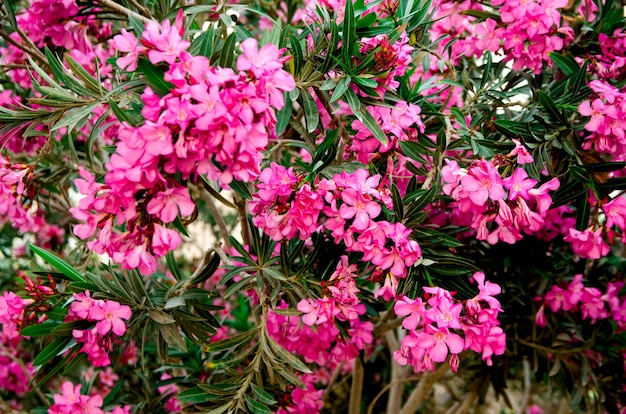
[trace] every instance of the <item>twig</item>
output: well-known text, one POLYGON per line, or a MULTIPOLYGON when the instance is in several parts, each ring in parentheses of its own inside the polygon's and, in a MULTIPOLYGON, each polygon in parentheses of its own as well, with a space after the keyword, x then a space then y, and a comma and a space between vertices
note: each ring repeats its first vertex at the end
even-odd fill
POLYGON ((449 369, 449 364, 443 363, 433 372, 425 375, 420 381, 417 386, 412 392, 399 413, 400 414, 414 414, 424 401, 434 385, 449 369))
POLYGON ((477 395, 473 390, 472 392, 468 393, 461 404, 456 411, 453 412, 456 414, 466 414, 476 399, 477 395))
MULTIPOLYGON (((387 403, 387 413, 395 413, 399 411, 401 407, 401 400, 403 389, 401 378, 402 378, 402 368, 393 357, 391 359, 391 378, 390 383, 395 384, 389 388, 389 395, 387 403)), ((389 351, 392 356, 398 350, 401 348, 393 330, 388 330, 384 335, 389 351)))
POLYGON ((149 9, 144 6, 136 1, 137 0, 128 0, 129 3, 136 8, 146 17, 152 20, 156 20, 155 19, 152 15, 149 9))
POLYGON ((237 207, 238 211, 241 228, 242 238, 245 245, 250 246, 251 240, 251 231, 248 223, 247 210, 247 204, 246 199, 235 198, 235 203, 237 207))
POLYGON ((9 34, 4 31, 5 30, 0 29, 0 36, 6 41, 12 45, 26 53, 26 54, 35 58, 42 64, 48 66, 47 60, 44 56, 39 49, 33 50, 26 45, 18 42, 11 38, 9 34))
POLYGON ((34 54, 33 58, 34 57, 35 57, 39 60, 45 63, 47 63, 47 59, 43 53, 41 51, 32 41, 22 30, 19 26, 15 28, 17 29, 16 30, 19 35, 25 43, 32 51, 34 54))
POLYGON ((131 16, 136 18, 146 24, 154 21, 144 16, 124 7, 123 5, 118 4, 111 0, 98 0, 98 3, 102 6, 122 14, 129 17, 131 16))
POLYGON ((327 402, 333 387, 334 386, 342 371, 345 363, 345 361, 342 361, 336 368, 334 371, 332 376, 327 385, 323 395, 322 401, 324 404, 327 402))
POLYGON ((359 414, 361 404, 363 387, 364 369, 360 359, 358 356, 354 361, 354 366, 351 386, 349 406, 349 414, 359 414))
POLYGON ((398 383, 405 383, 419 380, 423 377, 421 376, 417 377, 402 378, 396 381, 393 381, 386 385, 374 398, 370 404, 368 408, 367 414, 372 414, 376 403, 390 388, 398 383))
POLYGON ((202 188, 196 187, 201 197, 209 209, 218 226, 220 233, 220 235, 227 249, 230 250, 231 246, 229 237, 229 232, 224 219, 221 213, 207 192, 202 188))
MULTIPOLYGON (((431 183, 436 176, 438 171, 441 170, 442 165, 444 156, 445 148, 443 152, 439 154, 438 159, 438 165, 430 170, 428 174, 425 179, 424 183, 422 184, 421 189, 428 189, 431 183)), ((451 124, 449 115, 445 114, 443 115, 446 128, 445 127, 446 149, 449 144, 454 130, 451 124)))
POLYGON ((521 401, 516 411, 516 414, 523 414, 525 411, 528 404, 530 398, 531 386, 531 381, 530 364, 526 356, 523 360, 524 378, 524 389, 521 401))

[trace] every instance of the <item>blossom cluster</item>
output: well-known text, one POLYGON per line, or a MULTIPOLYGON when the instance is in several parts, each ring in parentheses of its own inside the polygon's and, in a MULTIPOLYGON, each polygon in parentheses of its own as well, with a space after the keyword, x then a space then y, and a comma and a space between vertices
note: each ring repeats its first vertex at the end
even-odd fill
POLYGON ((85 196, 72 211, 74 217, 84 223, 75 227, 75 234, 83 240, 97 234, 97 239, 89 242, 89 247, 100 254, 105 253, 127 270, 137 268, 144 276, 155 271, 158 258, 177 248, 182 240, 177 231, 165 227, 178 217, 191 215, 196 209, 187 189, 174 178, 178 173, 184 179, 197 179, 198 175, 206 175, 226 189, 233 179, 249 182, 258 176, 263 151, 275 136, 276 111, 284 105, 283 92, 295 88, 294 79, 282 69, 285 58, 281 58, 283 51, 271 44, 259 48, 255 39, 249 39, 241 43, 242 52, 237 61, 238 73, 231 69, 210 66, 209 60, 203 56, 193 56, 185 50, 190 44, 182 38, 182 18, 173 27, 167 20, 163 24, 149 23, 142 35, 141 44, 130 33, 124 32, 113 39, 119 50, 128 54, 118 59, 117 63, 130 70, 134 69, 140 56, 146 55, 151 64, 166 63, 169 67, 164 78, 174 86, 166 95, 160 97, 148 87, 142 96, 145 106, 141 110, 146 122, 136 127, 125 124, 120 128, 116 151, 106 165, 108 171, 102 184, 96 183, 91 174, 81 169, 82 179, 76 180, 76 185, 85 196), (115 225, 125 224, 125 231, 116 231, 115 225))
POLYGON ((594 80, 589 83, 589 87, 595 92, 592 99, 585 100, 579 105, 578 112, 582 115, 589 118, 584 127, 589 133, 585 135, 582 147, 587 150, 592 148, 598 152, 612 155, 615 161, 624 161, 626 154, 626 135, 624 131, 626 127, 626 94, 622 92, 607 82, 599 80, 594 80))
POLYGON ((65 319, 66 322, 83 320, 91 322, 96 322, 94 327, 89 329, 73 329, 72 334, 75 341, 82 344, 81 352, 87 354, 89 361, 96 367, 103 367, 111 364, 108 353, 112 350, 114 342, 126 332, 126 324, 123 320, 129 320, 131 316, 131 308, 111 300, 98 300, 91 298, 89 290, 84 292, 73 295, 74 300, 71 304, 68 314, 65 319))
POLYGON ((589 320, 592 324, 600 320, 609 319, 615 322, 620 332, 626 331, 626 301, 620 300, 619 293, 624 285, 624 281, 614 282, 609 282, 605 293, 595 287, 585 286, 583 274, 577 274, 570 283, 563 287, 554 284, 543 298, 539 297, 541 304, 536 316, 536 322, 538 326, 546 326, 547 322, 544 309, 548 308, 554 313, 561 311, 580 314, 582 320, 589 320))
POLYGON ((364 349, 366 344, 372 343, 372 332, 374 327, 372 323, 361 321, 359 317, 365 314, 365 305, 361 303, 358 297, 360 290, 356 285, 356 272, 357 266, 348 262, 347 256, 343 256, 338 264, 335 271, 325 285, 323 297, 316 299, 301 299, 296 308, 303 313, 302 317, 292 316, 283 316, 272 312, 268 318, 268 330, 273 338, 287 350, 303 356, 307 362, 314 362, 322 366, 335 366, 340 362, 353 359, 358 355, 358 351, 364 349), (337 325, 338 321, 346 324, 347 335, 342 336, 337 325))
MULTIPOLYGON (((306 362, 318 364, 317 375, 309 374, 301 376, 306 388, 295 390, 285 408, 280 408, 279 413, 318 413, 323 406, 323 391, 316 389, 316 383, 324 382, 323 372, 331 372, 344 362, 352 362, 367 345, 372 343, 374 325, 370 322, 359 319, 365 314, 365 306, 358 297, 360 290, 356 285, 357 265, 349 263, 347 256, 342 256, 334 272, 324 285, 322 297, 317 299, 301 299, 296 308, 304 314, 300 317, 296 316, 286 316, 270 311, 267 320, 267 325, 270 336, 288 351, 302 356, 306 362), (343 325, 344 333, 340 331, 338 324, 343 325)), ((280 307, 286 307, 285 303, 280 307)))
POLYGON ((359 51, 365 57, 369 52, 374 51, 374 66, 371 70, 375 76, 371 79, 378 83, 376 90, 382 97, 387 89, 396 90, 400 83, 395 79, 404 75, 412 60, 413 47, 408 44, 409 38, 404 31, 395 42, 390 42, 389 36, 384 34, 371 38, 365 38, 361 39, 361 45, 359 51))
POLYGON ((131 414, 131 406, 116 407, 111 411, 106 412, 102 410, 103 403, 103 399, 99 394, 89 395, 85 395, 81 394, 82 384, 75 385, 69 381, 65 381, 61 387, 61 393, 53 395, 54 404, 50 406, 47 412, 49 414, 78 414, 82 413, 89 414, 131 414))
POLYGON ((395 303, 394 310, 397 315, 405 316, 402 326, 410 332, 402 339, 401 348, 394 355, 394 359, 401 365, 410 364, 416 372, 433 371, 435 362, 444 362, 451 355, 449 363, 454 373, 459 367, 459 354, 464 351, 471 350, 480 354, 482 358, 488 365, 492 365, 492 356, 504 354, 506 346, 506 336, 499 324, 498 315, 502 310, 499 302, 494 296, 500 293, 501 289, 498 285, 485 280, 485 276, 481 271, 473 274, 473 278, 478 284, 479 294, 464 303, 455 299, 452 293, 439 287, 424 287, 425 297, 413 299, 404 296, 395 303))
MULTIPOLYGON (((446 165, 442 169, 443 192, 456 200, 451 204, 459 213, 459 224, 468 225, 476 231, 477 240, 485 240, 492 245, 501 240, 512 245, 523 238, 522 233, 531 234, 542 229, 552 200, 548 192, 556 190, 560 185, 556 177, 537 187, 538 181, 530 178, 523 168, 517 166, 508 177, 502 178, 498 169, 498 159, 487 161, 483 159, 475 161, 466 169, 461 168, 456 161, 446 159, 446 165)), ((524 149, 518 149, 517 158, 517 163, 526 163, 533 159, 524 149)))
POLYGON ((12 292, 4 292, 0 298, 0 324, 2 328, 0 332, 0 350, 2 355, 0 355, 0 390, 12 392, 19 395, 25 393, 27 390, 31 374, 32 367, 30 363, 22 365, 25 356, 18 347, 23 338, 19 333, 24 315, 25 309, 29 302, 12 292))
POLYGON ((18 164, 12 163, 9 157, 0 157, 0 227, 9 223, 22 233, 30 232, 34 234, 39 244, 44 247, 56 244, 63 240, 64 230, 46 222, 44 215, 36 201, 38 189, 30 187, 30 180, 34 167, 24 164, 18 164))
MULTIPOLYGON (((273 163, 259 176, 258 192, 253 195, 253 200, 250 205, 253 216, 253 223, 276 241, 298 237, 304 241, 316 232, 328 231, 335 243, 345 245, 347 251, 363 253, 363 261, 369 261, 378 267, 379 271, 387 271, 392 279, 405 277, 408 268, 414 265, 421 257, 421 250, 417 242, 409 238, 412 231, 401 223, 393 223, 383 220, 375 220, 380 216, 383 205, 390 208, 392 204, 388 189, 380 186, 380 175, 372 175, 362 168, 352 173, 344 172, 311 184, 304 175, 296 172, 292 169, 273 163)), ((377 293, 389 300, 388 296, 380 291, 377 293)), ((396 294, 394 290, 388 294, 396 294)))

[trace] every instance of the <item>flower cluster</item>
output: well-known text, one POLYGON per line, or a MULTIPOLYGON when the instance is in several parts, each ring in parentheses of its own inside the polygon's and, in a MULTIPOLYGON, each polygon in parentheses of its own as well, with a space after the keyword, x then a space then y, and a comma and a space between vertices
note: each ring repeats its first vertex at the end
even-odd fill
POLYGON ((337 366, 340 362, 351 360, 358 356, 358 352, 373 341, 372 331, 374 327, 372 323, 361 321, 359 317, 365 313, 365 305, 361 304, 357 295, 360 291, 356 285, 356 265, 349 263, 347 256, 342 256, 341 260, 336 269, 326 284, 323 297, 316 299, 301 299, 296 308, 304 314, 301 318, 295 316, 289 317, 270 312, 268 319, 268 329, 273 339, 290 351, 303 356, 307 362, 314 362, 322 366, 337 366), (341 322, 346 324, 347 335, 342 336, 336 322, 341 322), (300 321, 304 323, 303 327, 300 321))
POLYGON ((590 134, 585 134, 585 138, 582 148, 588 150, 592 148, 599 152, 614 155, 614 161, 623 161, 626 153, 626 135, 624 131, 626 127, 626 94, 621 92, 615 87, 604 81, 594 80, 589 83, 589 87, 595 92, 594 98, 582 102, 578 109, 580 114, 589 118, 584 127, 590 134))
POLYGON ((281 68, 286 59, 281 58, 283 51, 270 44, 259 49, 256 40, 249 39, 241 43, 242 52, 237 61, 238 73, 230 69, 210 67, 207 57, 193 56, 186 51, 190 43, 182 39, 182 19, 178 19, 174 27, 167 20, 161 25, 151 22, 143 33, 140 45, 134 37, 124 31, 113 39, 120 50, 128 52, 118 63, 133 70, 140 55, 146 54, 152 64, 165 63, 170 66, 164 78, 174 86, 168 93, 160 97, 149 88, 143 93, 144 106, 142 113, 146 120, 140 127, 125 125, 120 129, 116 152, 107 164, 108 172, 105 177, 105 184, 97 184, 89 172, 81 171, 82 179, 76 180, 77 187, 86 196, 72 212, 75 218, 85 223, 75 227, 75 234, 82 239, 90 238, 98 231, 97 239, 89 242, 89 247, 99 253, 106 253, 117 263, 128 269, 138 268, 144 276, 155 271, 158 259, 178 247, 182 240, 179 233, 164 226, 174 221, 178 215, 187 216, 194 212, 195 206, 186 188, 181 186, 173 176, 180 174, 184 180, 202 174, 219 181, 224 188, 234 179, 248 182, 258 176, 262 153, 275 134, 276 117, 274 113, 284 105, 282 92, 295 88, 294 79, 281 68), (127 224, 124 232, 114 231, 114 222, 127 224))
POLYGON ((412 60, 411 54, 414 48, 408 44, 409 40, 405 32, 401 32, 400 37, 394 42, 390 43, 388 35, 381 35, 371 38, 363 38, 359 52, 365 57, 369 52, 374 51, 374 67, 370 70, 376 75, 371 79, 378 83, 376 90, 382 97, 387 89, 396 90, 400 84, 395 78, 404 75, 408 67, 412 60))
POLYGON ((391 208, 392 203, 387 190, 380 186, 380 175, 371 176, 368 171, 361 169, 352 173, 344 172, 312 184, 305 180, 304 176, 282 166, 273 163, 269 168, 263 171, 251 204, 253 223, 277 241, 299 237, 304 240, 317 231, 327 231, 337 244, 343 243, 347 251, 364 253, 363 260, 369 261, 383 271, 388 271, 392 278, 402 278, 406 276, 408 268, 416 263, 421 257, 421 251, 418 243, 409 238, 411 231, 401 223, 393 223, 377 219, 381 213, 383 204, 391 208))
POLYGON ((47 411, 48 414, 78 414, 82 413, 89 414, 130 414, 131 406, 116 407, 111 411, 106 412, 102 410, 103 400, 101 396, 97 394, 89 396, 81 394, 82 384, 75 385, 67 380, 61 387, 61 394, 55 394, 53 397, 54 403, 47 411))
POLYGON ((40 209, 36 201, 38 190, 30 186, 30 179, 34 167, 23 164, 15 164, 7 157, 0 157, 0 226, 10 223, 15 228, 22 233, 33 233, 37 238, 39 244, 44 247, 57 243, 63 239, 64 231, 60 228, 45 221, 44 214, 40 209))
POLYGON ((131 309, 127 306, 111 300, 96 300, 91 298, 89 290, 84 293, 73 294, 74 299, 66 317, 66 322, 84 320, 97 323, 93 328, 81 330, 75 328, 72 333, 76 342, 83 344, 81 351, 87 354, 89 361, 96 367, 103 367, 111 364, 108 353, 112 348, 113 343, 126 332, 126 324, 123 320, 129 320, 131 316, 131 309))
MULTIPOLYGON (((498 170, 498 160, 487 161, 483 159, 474 162, 467 170, 460 168, 456 161, 446 160, 446 165, 442 169, 443 192, 454 199, 453 205, 460 213, 459 220, 461 225, 468 225, 477 232, 477 239, 486 241, 492 245, 500 241, 512 244, 523 238, 522 233, 530 234, 541 230, 552 200, 548 192, 556 190, 560 184, 556 177, 536 188, 537 180, 529 178, 525 170, 519 167, 515 168, 510 176, 502 178, 498 170)), ((521 155, 517 153, 518 161, 521 155)))
POLYGON ((449 363, 454 373, 459 367, 459 355, 462 351, 469 350, 479 353, 488 365, 492 365, 492 356, 504 354, 506 346, 506 335, 499 326, 498 315, 501 311, 500 302, 493 296, 500 293, 500 287, 493 283, 486 281, 484 273, 478 272, 473 277, 478 284, 479 294, 464 303, 457 301, 449 291, 436 287, 425 287, 425 301, 420 298, 412 299, 405 296, 396 302, 394 310, 397 315, 406 316, 401 325, 410 332, 403 338, 400 349, 394 355, 395 360, 401 365, 411 364, 415 372, 434 371, 434 362, 444 362, 451 355, 449 363))
POLYGON ((543 298, 537 298, 542 302, 536 316, 536 322, 538 326, 546 326, 545 308, 549 308, 554 313, 561 311, 572 313, 580 313, 582 320, 589 320, 595 324, 598 320, 609 319, 615 322, 620 332, 626 330, 626 301, 621 301, 618 295, 624 286, 624 282, 609 282, 605 293, 595 287, 584 286, 582 274, 576 274, 570 283, 563 287, 554 284, 543 298))
POLYGON ((410 177, 414 175, 408 171, 406 166, 407 162, 411 162, 402 152, 399 145, 400 141, 415 141, 419 133, 424 133, 425 127, 420 118, 421 108, 417 105, 399 101, 392 108, 379 106, 367 106, 367 110, 381 127, 388 140, 387 144, 382 144, 360 120, 354 120, 351 125, 356 132, 351 142, 347 143, 344 153, 344 158, 354 157, 360 162, 366 164, 374 162, 379 158, 386 159, 386 174, 391 177, 398 188, 403 194, 410 177))
POLYGON ((503 50, 507 60, 513 60, 513 70, 528 68, 537 73, 541 73, 544 63, 549 60, 549 53, 563 49, 564 40, 571 41, 575 35, 570 27, 561 27, 561 16, 559 9, 567 7, 567 0, 554 0, 512 1, 496 0, 491 3, 499 7, 499 13, 503 28, 495 30, 496 22, 490 19, 476 26, 476 35, 480 40, 476 46, 480 55, 486 50, 493 52, 498 50, 498 45, 503 38, 503 50))
POLYGON ((23 339, 19 332, 24 317, 25 309, 29 302, 18 296, 12 292, 4 292, 0 298, 0 324, 2 328, 0 332, 0 350, 2 355, 0 355, 0 390, 13 392, 19 395, 25 393, 28 387, 32 368, 30 364, 23 365, 19 362, 25 357, 19 349, 18 346, 23 339))

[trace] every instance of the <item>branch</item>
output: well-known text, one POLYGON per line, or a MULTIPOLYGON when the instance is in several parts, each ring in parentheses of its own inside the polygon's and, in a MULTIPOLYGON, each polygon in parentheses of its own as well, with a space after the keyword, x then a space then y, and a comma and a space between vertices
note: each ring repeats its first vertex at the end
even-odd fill
POLYGON ((414 414, 427 397, 435 383, 440 380, 449 368, 449 364, 443 362, 434 372, 426 374, 420 381, 417 386, 410 395, 399 414, 414 414))
POLYGON ((401 405, 401 400, 403 392, 403 381, 401 381, 404 371, 402 366, 393 358, 393 354, 400 348, 400 345, 393 330, 388 330, 384 335, 390 353, 392 357, 391 360, 391 375, 390 384, 395 384, 389 387, 389 394, 386 413, 395 413, 400 411, 401 405))
POLYGON ((354 362, 354 366, 351 385, 349 407, 349 414, 359 414, 362 397, 363 385, 364 371, 363 366, 359 357, 357 357, 354 362))
POLYGON ((111 0, 97 0, 101 6, 117 12, 122 14, 128 17, 132 16, 132 17, 136 18, 145 24, 149 23, 154 20, 152 20, 144 16, 124 7, 123 5, 118 4, 111 0))
POLYGON ((209 209, 218 226, 220 233, 220 235, 228 251, 230 251, 231 245, 229 238, 229 232, 224 219, 221 213, 213 201, 209 194, 205 191, 206 187, 194 186, 209 209))
POLYGON ((516 411, 516 414, 523 414, 525 411, 528 404, 530 398, 531 386, 531 381, 530 364, 527 358, 523 358, 524 380, 524 390, 520 404, 516 411))

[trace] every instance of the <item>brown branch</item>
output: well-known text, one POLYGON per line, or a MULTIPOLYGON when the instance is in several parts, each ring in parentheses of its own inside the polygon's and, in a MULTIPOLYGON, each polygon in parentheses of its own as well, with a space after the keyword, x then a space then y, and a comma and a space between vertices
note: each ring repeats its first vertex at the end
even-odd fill
POLYGON ((152 20, 144 16, 122 6, 118 4, 111 0, 97 0, 102 7, 107 8, 114 11, 129 17, 131 16, 136 18, 145 24, 149 23, 154 20, 152 20))
POLYGON ((41 51, 37 47, 34 51, 28 46, 24 44, 18 42, 11 38, 9 34, 4 31, 5 30, 0 29, 0 36, 9 43, 17 48, 21 50, 28 55, 32 57, 37 59, 43 66, 48 67, 47 60, 41 51))
POLYGON ((434 372, 424 375, 416 387, 411 394, 399 413, 400 414, 414 414, 427 397, 436 382, 440 380, 450 367, 448 363, 442 363, 434 372))
POLYGON ((359 414, 361 405, 363 386, 364 370, 360 357, 356 357, 354 361, 354 366, 351 385, 349 405, 349 414, 359 414))

